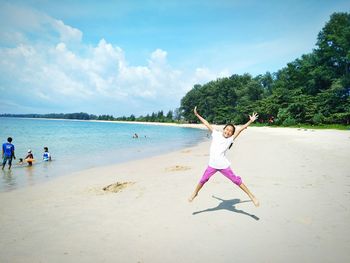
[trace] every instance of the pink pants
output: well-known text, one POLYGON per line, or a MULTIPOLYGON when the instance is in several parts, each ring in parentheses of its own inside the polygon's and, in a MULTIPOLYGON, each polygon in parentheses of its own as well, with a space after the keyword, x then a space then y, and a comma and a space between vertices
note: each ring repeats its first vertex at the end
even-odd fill
POLYGON ((238 185, 238 186, 242 184, 242 180, 241 177, 235 175, 230 167, 223 169, 218 169, 208 166, 203 175, 200 181, 200 182, 203 186, 210 178, 213 175, 218 171, 224 175, 226 177, 231 180, 234 184, 238 185))

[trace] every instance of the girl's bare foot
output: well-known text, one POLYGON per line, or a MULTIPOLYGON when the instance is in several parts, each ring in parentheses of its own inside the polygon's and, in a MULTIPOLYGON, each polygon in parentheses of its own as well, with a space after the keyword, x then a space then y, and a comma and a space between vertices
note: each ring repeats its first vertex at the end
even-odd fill
POLYGON ((197 195, 198 194, 192 194, 190 198, 187 199, 189 200, 187 201, 192 202, 197 195))
POLYGON ((249 196, 249 197, 252 201, 257 208, 260 204, 258 200, 248 189, 245 185, 246 184, 240 183, 242 184, 238 186, 249 196))
POLYGON ((255 206, 258 207, 259 207, 260 204, 257 198, 253 196, 251 199, 255 206))

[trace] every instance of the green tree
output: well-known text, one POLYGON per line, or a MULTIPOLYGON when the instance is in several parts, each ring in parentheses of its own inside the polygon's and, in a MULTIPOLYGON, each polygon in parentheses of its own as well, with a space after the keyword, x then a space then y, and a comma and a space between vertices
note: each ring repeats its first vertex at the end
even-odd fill
POLYGON ((333 78, 337 78, 345 76, 348 77, 349 73, 350 49, 350 13, 335 13, 331 15, 330 20, 320 32, 318 35, 317 44, 318 48, 316 52, 321 61, 322 64, 328 68, 328 74, 332 75, 333 78))

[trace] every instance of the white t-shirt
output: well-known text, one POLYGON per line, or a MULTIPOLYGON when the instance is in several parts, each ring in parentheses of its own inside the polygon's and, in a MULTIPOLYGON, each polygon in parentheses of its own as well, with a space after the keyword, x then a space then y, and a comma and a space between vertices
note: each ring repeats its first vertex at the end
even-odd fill
POLYGON ((209 166, 210 166, 217 169, 224 169, 230 166, 230 163, 225 156, 226 152, 233 141, 233 136, 226 138, 224 137, 222 132, 215 130, 213 130, 212 135, 212 141, 210 149, 209 166))
POLYGON ((45 161, 49 161, 50 159, 50 153, 48 152, 44 152, 43 155, 43 160, 45 161))

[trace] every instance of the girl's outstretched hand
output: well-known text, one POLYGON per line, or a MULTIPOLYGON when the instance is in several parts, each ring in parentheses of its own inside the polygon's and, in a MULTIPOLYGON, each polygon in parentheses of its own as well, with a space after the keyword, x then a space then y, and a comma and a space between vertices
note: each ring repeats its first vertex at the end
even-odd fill
POLYGON ((250 120, 253 122, 258 118, 258 114, 253 112, 253 114, 251 115, 249 115, 250 120))
POLYGON ((197 106, 195 106, 194 110, 194 114, 197 116, 198 115, 197 110, 197 106))

